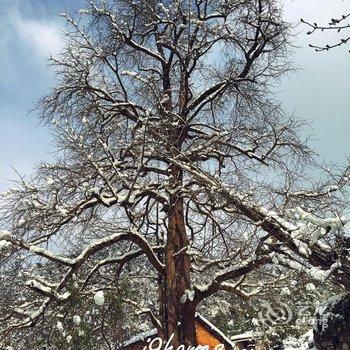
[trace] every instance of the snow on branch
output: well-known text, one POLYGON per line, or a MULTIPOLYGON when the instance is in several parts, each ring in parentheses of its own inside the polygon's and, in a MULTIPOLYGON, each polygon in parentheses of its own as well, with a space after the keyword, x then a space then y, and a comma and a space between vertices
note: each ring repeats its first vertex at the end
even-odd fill
MULTIPOLYGON (((326 251, 322 250, 322 245, 312 246, 311 251, 305 242, 293 240, 293 233, 298 230, 298 226, 278 214, 263 207, 263 206, 251 203, 246 196, 244 196, 225 183, 207 173, 195 165, 182 162, 177 159, 171 159, 174 163, 179 165, 198 181, 204 185, 209 186, 212 192, 220 195, 226 200, 227 204, 232 205, 240 211, 244 215, 261 228, 282 243, 294 253, 306 259, 311 265, 329 270, 336 262, 333 255, 326 251)), ((326 227, 330 225, 333 227, 340 228, 344 226, 346 222, 345 218, 331 218, 321 219, 317 218, 313 215, 308 215, 303 210, 304 219, 311 220, 314 224, 322 227, 326 227)), ((350 267, 344 266, 345 270, 350 267)))

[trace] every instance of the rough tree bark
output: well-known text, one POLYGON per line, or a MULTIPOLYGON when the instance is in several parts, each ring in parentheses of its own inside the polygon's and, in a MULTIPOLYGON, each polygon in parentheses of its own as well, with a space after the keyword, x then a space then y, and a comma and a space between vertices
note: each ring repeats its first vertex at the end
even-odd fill
MULTIPOLYGON (((186 252, 189 242, 187 235, 184 214, 184 200, 182 195, 175 190, 183 187, 183 171, 181 167, 172 164, 169 166, 170 180, 170 186, 174 189, 174 193, 170 196, 168 212, 168 220, 167 241, 165 251, 165 307, 164 334, 168 340, 171 336, 173 346, 177 347, 181 344, 188 346, 196 344, 195 315, 195 306, 189 301, 180 302, 187 290, 191 289, 190 270, 190 259, 186 252)), ((172 90, 169 67, 171 63, 168 65, 163 65, 163 93, 165 97, 164 108, 164 118, 171 119, 173 114, 172 95, 172 90)), ((170 142, 168 152, 174 158, 180 154, 185 135, 185 125, 180 125, 174 128, 170 127, 167 131, 170 142)), ((180 110, 182 109, 185 99, 185 86, 182 79, 179 101, 180 110)))
POLYGON ((185 229, 184 216, 183 199, 175 197, 169 211, 169 221, 168 238, 165 257, 166 262, 165 267, 166 279, 166 308, 167 312, 166 319, 166 333, 168 338, 173 334, 173 345, 177 346, 181 344, 188 345, 196 345, 196 337, 194 319, 195 314, 194 307, 189 305, 191 301, 181 303, 181 299, 185 294, 186 290, 190 290, 190 262, 185 250, 188 245, 188 240, 185 229))

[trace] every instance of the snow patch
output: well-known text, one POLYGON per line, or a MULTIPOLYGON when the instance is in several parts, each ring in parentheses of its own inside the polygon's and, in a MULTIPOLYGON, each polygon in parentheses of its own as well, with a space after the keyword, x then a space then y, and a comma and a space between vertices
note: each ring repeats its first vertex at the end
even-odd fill
POLYGON ((58 321, 56 325, 56 328, 61 332, 64 330, 63 325, 64 324, 60 321, 58 321))
POLYGON ((72 340, 72 336, 70 335, 69 334, 66 338, 67 343, 70 344, 72 340))
POLYGON ((0 240, 0 251, 4 250, 12 245, 11 244, 11 243, 5 240, 0 240))
POLYGON ((183 304, 186 303, 187 300, 192 301, 193 301, 195 296, 195 292, 192 290, 185 290, 184 295, 181 297, 180 302, 181 303, 183 304))
POLYGON ((105 302, 105 298, 104 293, 103 291, 97 291, 94 296, 94 301, 97 306, 103 306, 105 302))
POLYGON ((73 323, 78 326, 79 326, 81 322, 81 317, 79 315, 75 315, 74 317, 73 315, 73 323))

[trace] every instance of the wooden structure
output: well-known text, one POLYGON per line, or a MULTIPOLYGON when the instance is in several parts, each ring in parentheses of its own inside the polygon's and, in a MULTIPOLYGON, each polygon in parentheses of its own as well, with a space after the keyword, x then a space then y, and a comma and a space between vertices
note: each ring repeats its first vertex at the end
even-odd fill
POLYGON ((230 338, 231 341, 235 350, 249 350, 253 349, 260 350, 265 350, 269 348, 268 344, 264 338, 264 337, 263 333, 249 331, 245 333, 236 335, 230 338))
MULTIPOLYGON (((218 329, 205 318, 197 313, 195 321, 195 324, 197 336, 197 341, 198 345, 208 346, 208 350, 215 350, 215 347, 219 345, 219 344, 223 344, 225 350, 233 350, 234 347, 232 342, 218 329)), ((119 350, 143 350, 143 348, 149 344, 149 341, 157 337, 157 329, 150 330, 152 331, 142 333, 131 339, 125 343, 123 345, 119 350)), ((165 345, 164 343, 161 349, 164 349, 165 345)))

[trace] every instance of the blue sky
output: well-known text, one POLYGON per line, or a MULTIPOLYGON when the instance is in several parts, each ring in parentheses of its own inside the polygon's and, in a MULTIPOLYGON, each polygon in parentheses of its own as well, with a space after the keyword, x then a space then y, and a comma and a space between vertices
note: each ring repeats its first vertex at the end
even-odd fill
MULTIPOLYGON (((79 9, 84 0, 0 0, 0 173, 0 191, 12 186, 8 180, 16 177, 13 167, 22 174, 30 174, 36 162, 41 159, 47 159, 53 150, 50 144, 50 137, 47 128, 39 123, 35 112, 29 113, 37 99, 48 91, 54 83, 52 73, 47 67, 47 59, 49 52, 58 52, 61 46, 60 31, 65 23, 57 14, 65 10, 79 9)), ((323 53, 316 53, 306 46, 310 41, 315 43, 334 39, 334 33, 324 33, 322 37, 310 37, 305 34, 306 28, 299 25, 294 31, 295 36, 293 40, 297 47, 293 56, 294 65, 300 69, 283 80, 279 87, 279 96, 288 112, 293 113, 312 122, 312 127, 305 132, 312 134, 311 145, 325 161, 343 162, 346 154, 350 154, 350 98, 348 92, 350 81, 350 54, 347 49, 339 49, 323 53)), ((350 10, 350 0, 334 0, 330 1, 320 0, 281 0, 285 7, 285 18, 296 24, 301 17, 326 23, 331 18, 350 10)))

